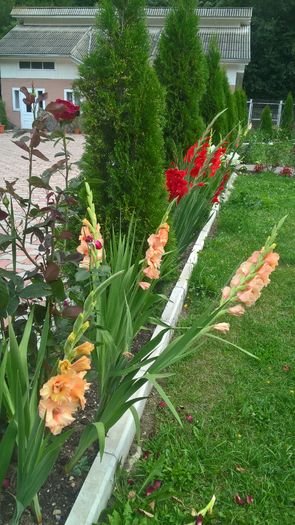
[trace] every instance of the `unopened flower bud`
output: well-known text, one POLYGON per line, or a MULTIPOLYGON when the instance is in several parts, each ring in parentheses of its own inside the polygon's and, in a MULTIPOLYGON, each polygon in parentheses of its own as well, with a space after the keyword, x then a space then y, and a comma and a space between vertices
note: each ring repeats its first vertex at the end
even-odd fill
POLYGON ((93 236, 91 235, 87 235, 85 240, 86 240, 87 243, 89 243, 93 242, 93 236))
POLYGON ((103 249, 102 248, 102 243, 98 240, 95 241, 95 246, 97 250, 103 249))

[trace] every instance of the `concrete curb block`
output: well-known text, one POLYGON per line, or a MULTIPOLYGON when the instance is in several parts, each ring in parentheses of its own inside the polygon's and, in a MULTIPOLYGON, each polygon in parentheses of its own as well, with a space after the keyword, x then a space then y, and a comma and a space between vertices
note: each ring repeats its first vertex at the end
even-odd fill
MULTIPOLYGON (((97 521, 101 513, 105 509, 112 492, 117 467, 119 463, 123 464, 127 457, 135 435, 135 426, 132 414, 128 410, 109 432, 106 441, 105 452, 101 461, 98 453, 94 461, 67 519, 64 525, 91 525, 97 521)), ((162 314, 162 321, 173 327, 177 322, 181 313, 187 292, 189 279, 198 260, 198 254, 203 248, 206 239, 218 214, 220 205, 216 203, 212 208, 212 212, 208 221, 200 233, 188 259, 177 282, 170 295, 169 300, 162 314)), ((160 343, 155 350, 154 354, 159 355, 167 346, 173 334, 172 330, 165 333, 160 343)), ((232 190, 237 175, 233 173, 228 182, 223 198, 223 203, 227 200, 232 190)), ((136 393, 136 397, 148 397, 152 389, 151 383, 146 383, 136 393)), ((141 417, 147 400, 143 399, 134 405, 140 418, 141 417)), ((154 337, 164 329, 157 325, 152 337, 154 337)), ((142 369, 142 374, 146 371, 142 369)))

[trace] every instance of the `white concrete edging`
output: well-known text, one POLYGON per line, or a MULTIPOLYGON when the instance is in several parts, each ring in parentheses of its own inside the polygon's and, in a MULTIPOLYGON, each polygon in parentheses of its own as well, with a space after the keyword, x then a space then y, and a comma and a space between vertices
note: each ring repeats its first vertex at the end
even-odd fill
MULTIPOLYGON (((119 463, 124 463, 127 457, 135 435, 135 426, 133 417, 129 409, 110 430, 106 438, 105 452, 101 461, 98 453, 93 463, 68 517, 64 525, 91 525, 97 521, 101 513, 106 507, 112 492, 116 470, 119 463)), ((187 261, 175 286, 172 291, 161 318, 164 322, 173 327, 177 322, 182 310, 188 287, 188 283, 194 267, 197 263, 199 253, 203 248, 206 239, 219 212, 220 204, 213 204, 212 212, 208 221, 200 233, 187 261)), ((173 335, 173 330, 165 333, 161 341, 155 350, 153 355, 158 355, 165 349, 173 335)), ((227 200, 232 190, 237 175, 233 173, 230 178, 223 196, 223 203, 227 200)), ((148 397, 152 388, 151 383, 146 383, 135 393, 136 397, 148 397)), ((134 405, 141 418, 147 399, 143 399, 134 405)), ((164 328, 158 325, 153 334, 153 338, 164 328)), ((141 369, 142 374, 146 371, 141 369)))

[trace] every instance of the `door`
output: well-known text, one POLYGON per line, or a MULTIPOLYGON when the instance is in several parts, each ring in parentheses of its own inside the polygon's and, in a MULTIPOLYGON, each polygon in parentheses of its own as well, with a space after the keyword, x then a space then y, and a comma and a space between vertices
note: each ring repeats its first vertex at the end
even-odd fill
MULTIPOLYGON (((33 108, 32 106, 27 106, 23 101, 23 97, 21 97, 20 107, 21 117, 21 128, 24 129, 31 129, 32 127, 33 121, 34 119, 33 108)), ((35 89, 36 93, 36 97, 37 96, 45 92, 45 88, 37 88, 35 89)), ((45 101, 40 101, 39 104, 39 108, 44 110, 45 106, 45 101)), ((31 93, 32 92, 32 88, 31 88, 27 90, 31 93)))

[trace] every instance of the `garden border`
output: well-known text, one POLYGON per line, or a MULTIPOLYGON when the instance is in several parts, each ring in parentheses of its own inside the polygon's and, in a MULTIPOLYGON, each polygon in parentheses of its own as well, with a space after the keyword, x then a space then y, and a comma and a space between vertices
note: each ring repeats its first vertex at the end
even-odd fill
MULTIPOLYGON (((124 463, 126 459, 135 436, 135 422, 130 410, 128 410, 108 433, 105 445, 105 452, 102 459, 97 455, 92 465, 66 521, 64 525, 93 525, 98 519, 101 513, 106 507, 113 488, 117 466, 124 463)), ((177 282, 170 295, 169 300, 162 314, 161 320, 171 326, 175 326, 181 313, 188 288, 188 283, 193 270, 198 260, 198 255, 202 250, 206 239, 219 212, 220 204, 213 204, 212 212, 208 221, 200 233, 177 282)), ((136 397, 146 397, 134 405, 137 410, 139 417, 141 417, 148 397, 152 389, 151 383, 146 383, 135 393, 136 397)), ((172 330, 165 333, 160 343, 154 351, 154 355, 158 355, 165 349, 173 335, 172 330)), ((232 173, 223 196, 223 202, 227 201, 232 190, 237 174, 232 173)), ((164 328, 159 325, 155 328, 152 339, 164 328)), ((147 370, 143 367, 140 371, 141 376, 147 370)))

